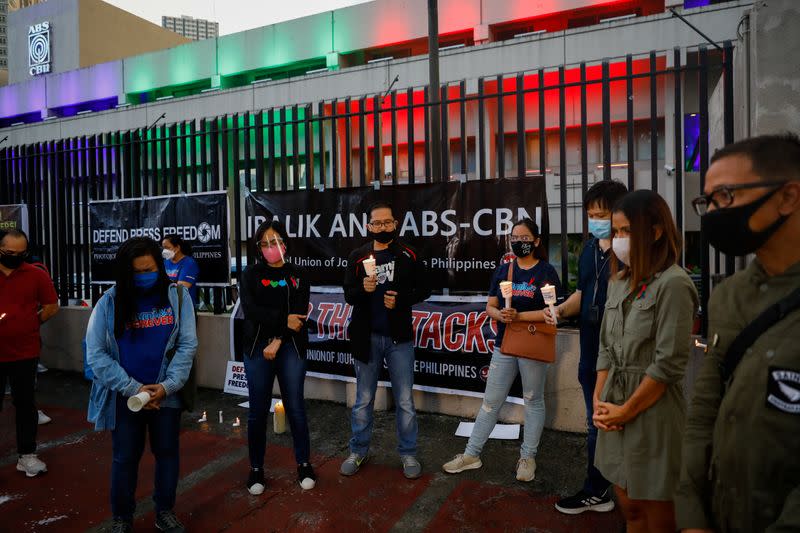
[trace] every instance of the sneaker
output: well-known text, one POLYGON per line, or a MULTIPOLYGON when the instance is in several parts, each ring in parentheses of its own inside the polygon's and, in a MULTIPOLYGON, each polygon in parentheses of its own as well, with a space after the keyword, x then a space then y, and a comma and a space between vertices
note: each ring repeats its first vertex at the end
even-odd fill
POLYGON ((351 476, 358 472, 362 464, 366 463, 368 455, 362 456, 355 453, 351 453, 349 457, 343 462, 340 468, 340 474, 347 476, 351 476))
POLYGON ((37 373, 44 373, 48 371, 48 368, 44 365, 42 363, 38 363, 37 366, 37 373))
POLYGON ((516 478, 518 481, 529 482, 533 480, 535 476, 536 463, 534 458, 519 458, 517 465, 516 478))
POLYGON ((562 499, 555 504, 555 508, 560 512, 566 514, 574 515, 582 513, 586 511, 603 512, 607 512, 612 511, 615 507, 614 501, 610 498, 610 489, 607 489, 601 496, 594 496, 582 490, 573 496, 562 499))
POLYGON ((161 511, 157 513, 155 525, 157 530, 169 533, 184 533, 185 529, 182 523, 178 519, 176 515, 173 511, 161 511))
POLYGON ((316 483, 316 476, 312 467, 309 463, 304 463, 300 465, 299 464, 297 469, 298 473, 298 481, 300 485, 303 490, 309 490, 314 488, 316 483))
POLYGON ((50 423, 52 421, 51 417, 47 416, 42 410, 38 410, 38 425, 42 425, 50 423))
POLYGON ((36 454, 25 454, 20 457, 17 464, 17 470, 25 473, 27 477, 34 477, 41 473, 47 472, 46 464, 39 459, 36 454))
POLYGON ((409 455, 401 456, 403 466, 403 470, 404 476, 408 479, 415 479, 419 478, 422 474, 422 470, 421 465, 417 459, 413 456, 409 455))
POLYGON ((265 488, 265 482, 263 470, 259 469, 251 469, 250 472, 247 483, 247 487, 248 491, 251 495, 260 495, 264 492, 265 488))
POLYGON ((482 464, 480 457, 475 457, 464 454, 458 454, 450 461, 444 464, 442 468, 446 473, 454 474, 469 470, 481 468, 482 464))
POLYGON ((131 522, 121 519, 115 518, 112 523, 110 531, 112 533, 132 533, 133 529, 131 522))

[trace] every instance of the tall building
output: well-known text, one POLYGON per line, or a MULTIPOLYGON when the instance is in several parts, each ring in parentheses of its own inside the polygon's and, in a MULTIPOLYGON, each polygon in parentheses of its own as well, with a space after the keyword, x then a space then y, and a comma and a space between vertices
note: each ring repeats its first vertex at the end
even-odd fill
POLYGON ((183 14, 181 17, 162 16, 162 27, 177 33, 183 36, 196 41, 211 38, 216 38, 219 34, 219 23, 201 19, 197 19, 183 14))

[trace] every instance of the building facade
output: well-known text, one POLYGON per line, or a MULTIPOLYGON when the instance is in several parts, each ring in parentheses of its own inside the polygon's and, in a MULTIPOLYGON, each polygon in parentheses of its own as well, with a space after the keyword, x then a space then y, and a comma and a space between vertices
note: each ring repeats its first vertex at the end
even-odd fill
POLYGON ((219 36, 219 23, 202 19, 198 19, 185 15, 178 17, 162 16, 162 27, 190 39, 194 41, 215 38, 219 36))

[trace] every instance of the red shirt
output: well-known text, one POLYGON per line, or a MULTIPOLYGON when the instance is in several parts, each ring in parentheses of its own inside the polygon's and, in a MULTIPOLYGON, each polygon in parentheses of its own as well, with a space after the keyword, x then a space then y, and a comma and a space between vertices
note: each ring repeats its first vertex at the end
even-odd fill
POLYGON ((40 323, 38 312, 40 306, 57 303, 57 296, 52 281, 44 271, 28 264, 24 263, 7 276, 0 272, 0 317, 5 313, 0 322, 0 363, 34 358, 39 356, 41 345, 39 333, 40 323))

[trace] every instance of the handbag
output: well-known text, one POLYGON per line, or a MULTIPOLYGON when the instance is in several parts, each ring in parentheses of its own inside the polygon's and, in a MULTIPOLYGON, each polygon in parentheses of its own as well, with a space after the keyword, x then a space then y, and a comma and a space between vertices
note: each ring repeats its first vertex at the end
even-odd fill
MULTIPOLYGON (((500 350, 505 355, 520 357, 552 364, 555 360, 556 337, 557 327, 541 321, 515 321, 505 325, 505 330, 500 350)), ((512 281, 513 275, 514 261, 509 264, 508 281, 512 281)))

